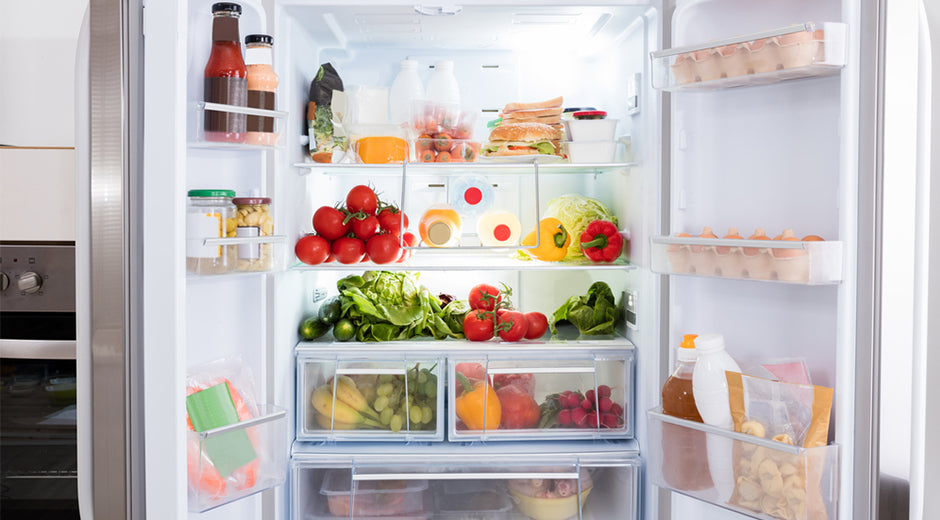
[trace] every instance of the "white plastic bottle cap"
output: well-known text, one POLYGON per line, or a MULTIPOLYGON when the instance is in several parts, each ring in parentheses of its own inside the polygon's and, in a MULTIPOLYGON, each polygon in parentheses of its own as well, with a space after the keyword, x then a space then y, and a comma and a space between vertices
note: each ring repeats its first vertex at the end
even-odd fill
POLYGON ((709 334, 700 335, 695 341, 696 350, 701 354, 712 352, 724 349, 725 347, 724 339, 722 334, 713 333, 709 334))

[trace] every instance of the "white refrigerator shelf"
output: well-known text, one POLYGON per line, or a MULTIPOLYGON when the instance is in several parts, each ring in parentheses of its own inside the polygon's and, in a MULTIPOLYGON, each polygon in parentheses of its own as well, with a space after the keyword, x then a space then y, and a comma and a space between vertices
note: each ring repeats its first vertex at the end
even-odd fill
POLYGON ((843 277, 843 241, 806 241, 716 239, 692 237, 660 237, 651 237, 651 268, 656 273, 704 276, 782 282, 809 285, 839 284, 843 277))
MULTIPOLYGON (((460 163, 407 163, 407 169, 415 175, 464 175, 471 172, 489 175, 530 175, 537 169, 539 174, 561 174, 596 175, 617 172, 626 174, 639 163, 633 162, 599 163, 537 163, 533 162, 505 163, 482 162, 460 163)), ((316 163, 311 161, 292 164, 300 174, 305 175, 316 172, 333 176, 353 175, 358 176, 365 175, 402 176, 403 164, 316 163)))
POLYGON ((492 271, 543 271, 584 270, 627 271, 637 268, 623 258, 611 263, 596 263, 588 261, 572 261, 550 262, 535 260, 521 260, 513 257, 518 248, 440 248, 418 247, 413 250, 413 256, 401 263, 377 264, 370 262, 351 264, 343 264, 335 262, 313 265, 296 263, 289 268, 298 271, 360 271, 364 269, 376 269, 394 271, 465 271, 469 270, 492 271))

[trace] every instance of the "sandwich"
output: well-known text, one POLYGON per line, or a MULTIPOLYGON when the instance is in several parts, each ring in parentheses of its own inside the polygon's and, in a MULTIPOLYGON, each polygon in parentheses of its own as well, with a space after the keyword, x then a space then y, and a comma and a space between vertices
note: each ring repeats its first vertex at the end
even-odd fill
POLYGON ((488 144, 482 148, 481 155, 485 157, 513 156, 518 155, 557 155, 562 132, 545 123, 529 122, 507 124, 505 122, 491 131, 488 144))
POLYGON ((510 103, 505 106, 501 113, 501 118, 500 125, 522 123, 540 123, 549 125, 555 128, 560 132, 564 130, 561 120, 563 110, 562 103, 564 98, 560 96, 546 101, 531 103, 510 103))

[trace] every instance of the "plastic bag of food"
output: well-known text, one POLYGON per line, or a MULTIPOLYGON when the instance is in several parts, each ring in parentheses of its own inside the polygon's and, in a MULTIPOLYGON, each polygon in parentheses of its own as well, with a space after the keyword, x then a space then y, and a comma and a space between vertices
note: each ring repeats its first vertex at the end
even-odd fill
MULTIPOLYGON (((239 358, 225 358, 192 368, 187 375, 186 406, 187 410, 186 425, 190 431, 201 432, 257 417, 259 413, 256 405, 250 369, 239 358)), ((200 497, 200 501, 215 500, 252 487, 257 483, 260 463, 258 455, 259 439, 254 431, 236 430, 225 434, 206 438, 201 443, 198 436, 190 435, 187 444, 187 469, 190 495, 200 497)))
POLYGON ((760 436, 807 448, 827 445, 829 421, 832 399, 832 389, 813 385, 793 384, 750 376, 734 372, 726 372, 729 388, 729 402, 735 431, 741 432, 745 423, 755 423, 760 426, 763 432, 760 436))
POLYGON ((308 126, 309 148, 311 158, 318 162, 331 162, 334 150, 345 151, 346 147, 346 135, 342 125, 342 118, 333 113, 342 111, 339 105, 345 105, 344 89, 342 79, 330 63, 326 63, 321 65, 316 76, 310 85, 307 115, 308 126))

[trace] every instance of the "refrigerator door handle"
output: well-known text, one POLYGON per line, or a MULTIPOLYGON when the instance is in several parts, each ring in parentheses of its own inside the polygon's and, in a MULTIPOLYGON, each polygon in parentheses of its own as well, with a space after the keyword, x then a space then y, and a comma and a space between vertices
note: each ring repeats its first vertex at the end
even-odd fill
POLYGON ((21 340, 1 339, 0 344, 0 357, 5 358, 28 359, 71 360, 76 359, 76 341, 68 340, 21 340))

